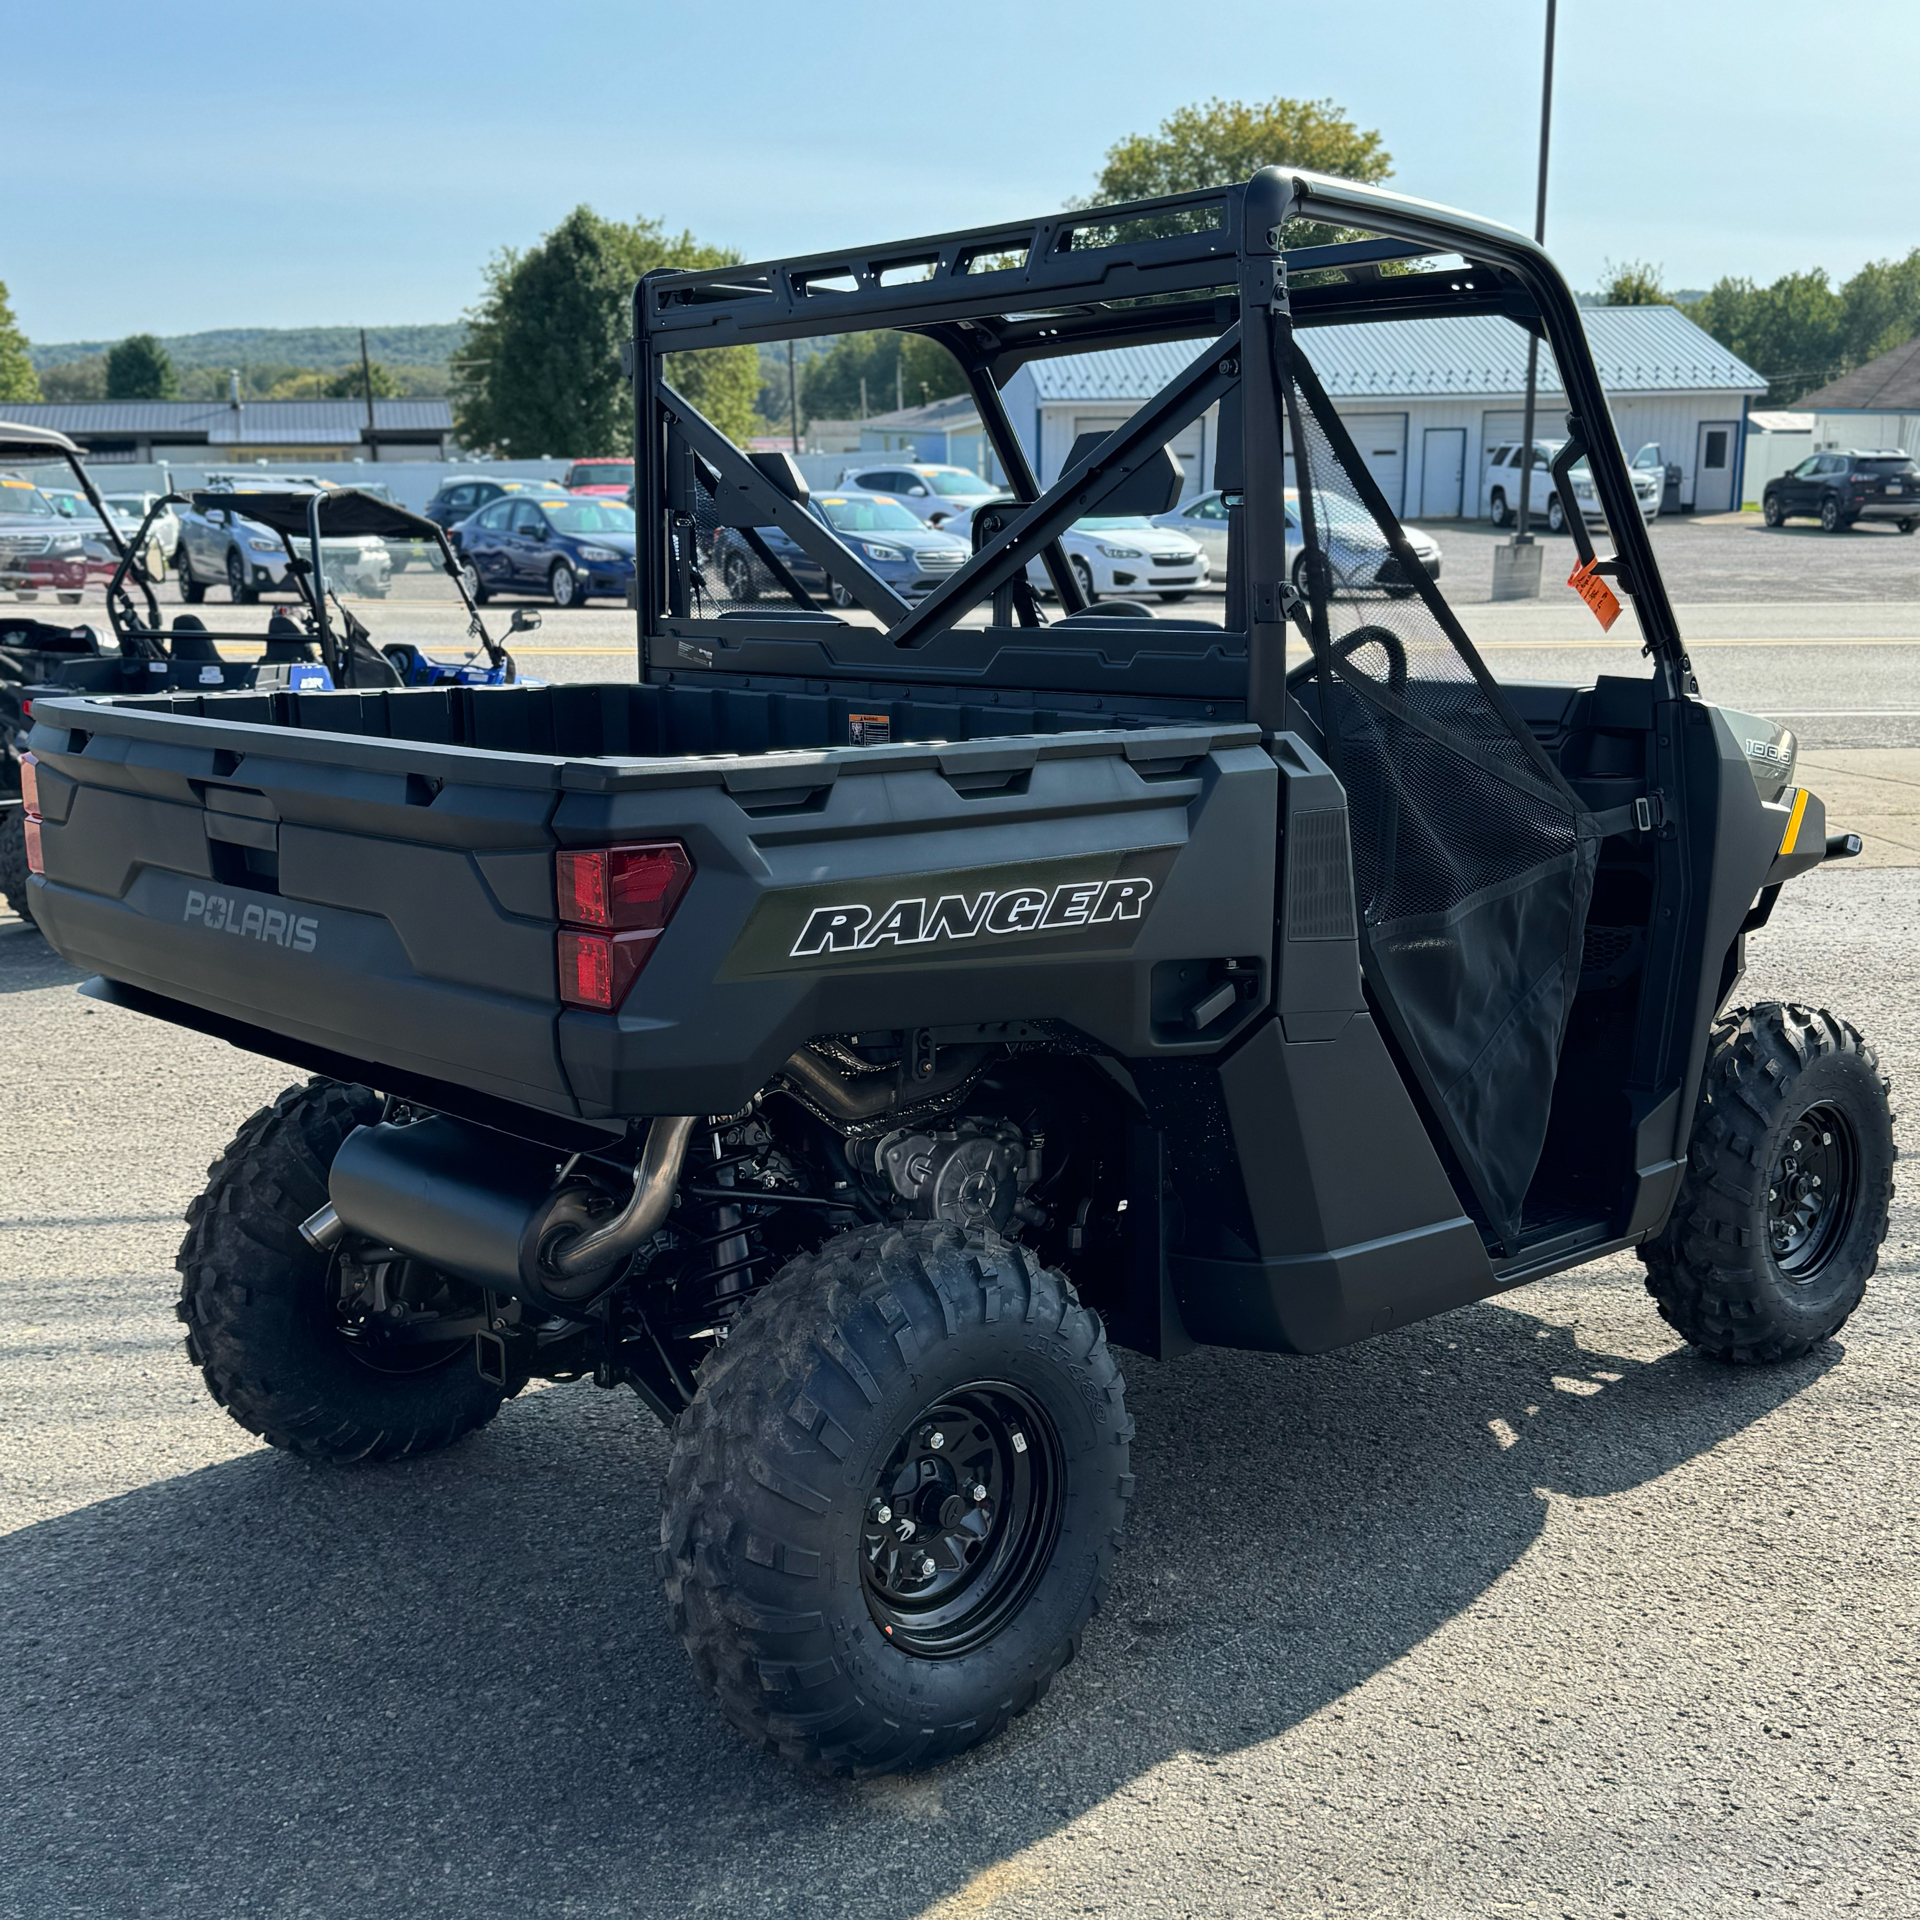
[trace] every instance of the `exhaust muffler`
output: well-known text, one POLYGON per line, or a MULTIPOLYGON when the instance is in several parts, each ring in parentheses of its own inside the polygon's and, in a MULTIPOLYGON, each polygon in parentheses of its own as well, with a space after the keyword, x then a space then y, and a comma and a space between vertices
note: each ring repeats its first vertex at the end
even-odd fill
POLYGON ((385 1123, 358 1129, 342 1145, 329 1174, 329 1203, 301 1228, 311 1244, 328 1247, 347 1231, 374 1239, 446 1272, 538 1306, 575 1305, 605 1290, 637 1249, 658 1230, 671 1205, 694 1116, 653 1120, 625 1204, 611 1204, 604 1190, 582 1179, 560 1179, 551 1154, 441 1115, 402 1126, 385 1123))

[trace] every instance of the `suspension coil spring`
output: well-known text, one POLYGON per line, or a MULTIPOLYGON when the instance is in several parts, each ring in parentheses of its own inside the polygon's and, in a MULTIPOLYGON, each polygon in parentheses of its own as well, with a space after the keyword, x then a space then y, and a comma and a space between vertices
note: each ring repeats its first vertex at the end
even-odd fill
MULTIPOLYGON (((763 1283, 769 1255, 757 1246, 741 1207, 724 1202, 702 1199, 684 1202, 678 1214, 686 1237, 699 1256, 693 1264, 707 1295, 703 1313, 717 1313, 736 1304, 763 1283)), ((755 1149, 726 1150, 718 1130, 710 1130, 691 1143, 687 1162, 695 1183, 703 1187, 733 1186, 735 1170, 757 1158, 755 1149)))

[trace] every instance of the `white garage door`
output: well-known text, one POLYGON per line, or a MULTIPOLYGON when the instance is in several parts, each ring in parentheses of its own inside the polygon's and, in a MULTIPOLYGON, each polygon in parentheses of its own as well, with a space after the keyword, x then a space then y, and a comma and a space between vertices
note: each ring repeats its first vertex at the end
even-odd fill
POLYGON ((1408 421, 1406 414, 1358 414, 1343 416, 1343 420, 1364 462, 1396 516, 1404 512, 1405 462, 1408 421))

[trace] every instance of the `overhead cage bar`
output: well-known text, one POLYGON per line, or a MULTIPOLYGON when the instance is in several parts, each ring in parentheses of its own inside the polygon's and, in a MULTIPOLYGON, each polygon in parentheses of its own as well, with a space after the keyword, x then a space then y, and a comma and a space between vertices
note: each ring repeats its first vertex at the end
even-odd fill
MULTIPOLYGON (((1267 168, 1242 185, 867 248, 691 273, 653 273, 636 287, 634 311, 642 670, 649 640, 719 629, 699 614, 699 515, 734 526, 792 604, 775 612, 727 614, 727 633, 766 640, 781 620, 841 628, 767 551, 758 530, 776 528, 837 587, 884 624, 894 662, 928 667, 957 620, 1040 562, 1070 616, 1084 607, 1058 536, 1208 406, 1221 402, 1220 483, 1239 504, 1228 587, 1229 640, 1246 646, 1250 709, 1269 726, 1285 720, 1284 368, 1297 329, 1422 317, 1496 314, 1540 334, 1553 351, 1564 384, 1571 436, 1584 442, 1617 549, 1602 565, 1636 601, 1643 632, 1669 687, 1684 682, 1685 661, 1571 292, 1544 253, 1523 235, 1431 203, 1322 176, 1267 168), (797 468, 772 469, 732 445, 665 378, 669 354, 879 328, 911 330, 948 348, 961 369, 1020 513, 949 576, 910 607, 807 507, 797 468), (1020 363, 1053 355, 1177 340, 1216 342, 1043 494, 1000 394, 1020 363), (1289 221, 1315 222, 1363 237, 1284 252, 1281 244, 1289 221)), ((870 632, 832 644, 874 666, 870 632)), ((683 664, 722 665, 697 644, 679 655, 683 664)))

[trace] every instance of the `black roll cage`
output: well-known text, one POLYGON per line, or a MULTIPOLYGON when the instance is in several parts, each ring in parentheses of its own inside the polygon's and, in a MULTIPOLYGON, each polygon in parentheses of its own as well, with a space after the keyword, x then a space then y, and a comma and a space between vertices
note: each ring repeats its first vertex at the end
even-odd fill
MULTIPOLYGON (((629 365, 636 395, 637 600, 641 679, 665 656, 682 666, 727 637, 793 636, 800 622, 832 618, 802 606, 767 616, 700 617, 693 537, 696 488, 783 530, 886 627, 886 652, 904 668, 973 608, 1042 560, 1069 617, 1084 606, 1057 539, 1214 401, 1222 402, 1216 481, 1241 512, 1226 585, 1228 634, 1245 633, 1249 715, 1270 728, 1286 724, 1285 416, 1277 357, 1285 330, 1439 315, 1499 314, 1547 341, 1562 376, 1570 438, 1584 450, 1616 549, 1596 565, 1633 602, 1663 699, 1691 691, 1691 674, 1572 293, 1544 251, 1522 234, 1440 205, 1310 172, 1267 167, 1244 184, 889 244, 695 272, 653 272, 635 287, 629 365), (665 376, 669 353, 890 327, 938 341, 958 361, 1021 512, 920 605, 909 609, 837 536, 691 406, 665 376), (1043 493, 1001 399, 1008 378, 1028 360, 1127 345, 1183 341, 1214 344, 1043 493), (1288 222, 1313 222, 1366 237, 1283 250, 1288 222)), ((869 648, 859 672, 885 677, 869 648)))

